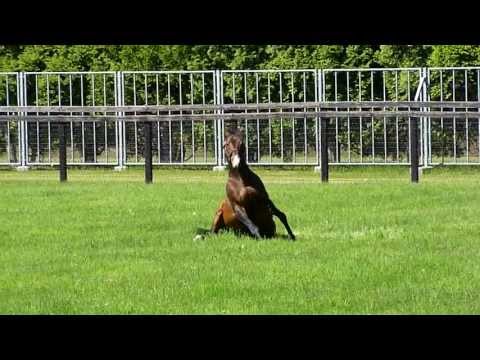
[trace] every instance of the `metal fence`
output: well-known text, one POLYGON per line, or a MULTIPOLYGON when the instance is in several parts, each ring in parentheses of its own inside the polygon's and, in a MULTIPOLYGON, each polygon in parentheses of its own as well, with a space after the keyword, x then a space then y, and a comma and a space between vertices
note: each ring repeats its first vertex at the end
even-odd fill
MULTIPOLYGON (((17 166, 21 164, 21 122, 13 120, 0 121, 0 165, 13 165, 17 166)), ((19 79, 19 73, 0 73, 0 106, 7 106, 20 105, 19 100, 20 96, 19 79)))
MULTIPOLYGON (((269 165, 277 164, 300 165, 313 165, 318 164, 318 122, 316 118, 292 118, 286 113, 285 118, 275 119, 251 119, 228 121, 223 121, 222 132, 222 139, 225 127, 236 126, 243 129, 245 136, 247 159, 249 163, 269 165)), ((235 70, 233 71, 222 71, 220 84, 221 104, 250 104, 273 103, 313 102, 318 101, 318 93, 317 70, 235 70)))
MULTIPOLYGON (((215 71, 152 71, 148 72, 121 72, 121 105, 197 105, 216 104, 216 76, 215 71)), ((216 165, 216 127, 214 121, 183 121, 175 121, 167 120, 154 123, 153 132, 153 162, 158 165, 216 165)), ((126 165, 143 164, 143 139, 144 127, 136 122, 125 122, 122 130, 123 138, 123 160, 126 165)), ((138 115, 135 111, 132 115, 138 115)), ((180 109, 179 114, 183 113, 180 109)))
MULTIPOLYGON (((480 67, 456 67, 452 68, 313 69, 275 70, 246 70, 111 72, 36 72, 0 73, 0 106, 48 106, 207 105, 250 104, 253 108, 242 110, 246 113, 256 112, 255 104, 342 101, 480 101, 480 67)), ((248 164, 269 165, 320 165, 319 149, 322 143, 318 116, 291 117, 286 109, 285 116, 280 118, 210 119, 173 121, 167 117, 153 123, 153 163, 157 165, 225 165, 222 148, 223 135, 226 127, 237 126, 244 129, 248 164)), ((332 118, 328 131, 328 151, 330 164, 361 165, 373 164, 406 165, 410 163, 410 118, 402 116, 375 116, 361 117, 344 114, 332 118)), ((67 157, 69 165, 114 165, 119 167, 143 164, 144 127, 139 121, 98 121, 90 122, 70 122, 67 126, 67 157)), ((420 117, 420 163, 424 165, 449 164, 480 164, 480 120, 471 118, 446 116, 433 118, 420 117)), ((57 165, 59 140, 57 128, 53 123, 19 121, 13 117, 0 120, 0 165, 21 166, 57 165)), ((189 110, 188 114, 206 114, 217 110, 189 110)), ((115 112, 112 116, 143 115, 138 112, 127 113, 115 112)), ((159 115, 187 114, 185 110, 180 109, 159 115)))
MULTIPOLYGON (((433 165, 440 164, 480 164, 480 123, 479 119, 460 118, 452 116, 447 117, 438 118, 430 120, 428 131, 430 141, 429 146, 429 163, 433 165)), ((448 68, 428 68, 428 100, 435 101, 480 101, 480 67, 452 67, 448 68)))
MULTIPOLYGON (((23 105, 30 106, 48 106, 55 105, 74 106, 117 105, 117 78, 115 72, 27 72, 22 75, 24 92, 23 105)), ((116 124, 104 121, 94 122, 69 123, 67 130, 69 134, 67 138, 67 159, 71 165, 112 165, 118 163, 118 130, 116 124)), ((59 140, 57 128, 50 123, 37 123, 25 123, 26 162, 27 166, 57 164, 59 140)))

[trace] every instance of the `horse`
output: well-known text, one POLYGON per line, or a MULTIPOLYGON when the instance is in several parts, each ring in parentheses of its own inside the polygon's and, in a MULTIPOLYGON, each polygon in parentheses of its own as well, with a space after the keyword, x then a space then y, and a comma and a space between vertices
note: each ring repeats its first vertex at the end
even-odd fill
POLYGON ((232 229, 237 233, 241 233, 249 235, 255 238, 270 238, 274 237, 276 229, 273 216, 278 217, 286 229, 291 240, 295 240, 295 236, 292 231, 288 223, 286 215, 278 209, 270 198, 262 181, 248 166, 246 159, 246 149, 243 139, 243 133, 237 128, 228 130, 224 143, 225 156, 229 166, 229 177, 226 186, 226 198, 221 202, 219 207, 215 214, 212 226, 210 232, 216 234, 222 229, 232 229))

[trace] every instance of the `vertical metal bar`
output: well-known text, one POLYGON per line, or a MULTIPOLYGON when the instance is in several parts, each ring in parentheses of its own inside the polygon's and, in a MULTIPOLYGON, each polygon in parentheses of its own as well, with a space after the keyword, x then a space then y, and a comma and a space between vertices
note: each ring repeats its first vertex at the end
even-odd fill
MULTIPOLYGON (((135 156, 135 162, 138 163, 138 140, 137 135, 138 137, 137 121, 134 121, 134 136, 135 156)), ((134 106, 136 106, 137 105, 136 100, 136 75, 137 74, 133 73, 133 94, 134 106)), ((134 113, 135 117, 137 114, 136 110, 134 113)))
POLYGON ((412 122, 410 129, 411 134, 410 135, 410 149, 411 157, 410 155, 411 169, 411 182, 418 183, 419 177, 418 169, 419 165, 419 153, 418 149, 419 145, 417 132, 418 132, 418 117, 412 117, 410 121, 412 122))
MULTIPOLYGON (((104 124, 104 140, 106 156, 106 163, 108 163, 108 142, 107 121, 105 121, 104 124)), ((108 105, 107 104, 106 95, 106 74, 103 74, 103 90, 104 106, 108 105)), ((108 114, 105 111, 104 115, 108 114)))
MULTIPOLYGON (((477 101, 480 101, 480 70, 477 70, 477 101)), ((478 152, 479 162, 480 160, 480 118, 477 118, 478 128, 478 134, 477 141, 478 139, 478 144, 477 149, 478 147, 478 152)), ((480 113, 480 108, 478 110, 480 113)))
MULTIPOLYGON (((84 121, 81 122, 82 140, 82 162, 85 163, 85 136, 84 138, 85 132, 84 125, 84 121)), ((83 74, 80 75, 81 93, 81 105, 83 108, 84 104, 83 83, 83 74)), ((83 117, 84 113, 82 110, 82 115, 83 117)))
MULTIPOLYGON (((37 153, 36 162, 39 162, 40 156, 40 139, 39 134, 40 130, 39 121, 37 121, 36 124, 36 135, 37 149, 37 153)), ((38 74, 35 74, 36 97, 36 106, 39 106, 39 99, 38 78, 38 74)), ((37 115, 38 117, 39 113, 37 110, 37 115)), ((27 131, 28 129, 28 122, 27 124, 27 131)))
MULTIPOLYGON (((47 124, 48 134, 48 160, 50 164, 52 163, 51 156, 51 124, 50 120, 47 124)), ((49 76, 47 73, 46 78, 47 98, 47 106, 50 106, 50 97, 49 80, 49 76)), ((50 115, 50 112, 47 112, 48 115, 50 115)))
POLYGON ((328 182, 329 173, 328 164, 328 148, 327 144, 328 120, 330 120, 324 117, 320 119, 320 123, 321 131, 320 129, 321 137, 321 181, 324 183, 328 182))
MULTIPOLYGON (((170 117, 168 121, 169 127, 169 162, 172 163, 172 132, 171 125, 171 121, 170 117)), ((170 107, 171 103, 171 93, 170 78, 170 74, 167 74, 167 90, 168 104, 170 107)), ((171 115, 171 111, 169 109, 169 115, 171 115)))
MULTIPOLYGON (((116 121, 116 147, 118 162, 118 169, 123 169, 126 164, 126 126, 124 121, 116 121)), ((124 105, 125 101, 125 77, 123 72, 117 72, 114 78, 114 84, 116 91, 115 104, 119 106, 124 105)), ((116 114, 119 116, 123 116, 126 112, 117 112, 116 114)))
MULTIPOLYGON (((195 124, 192 118, 191 122, 192 130, 192 157, 194 164, 195 162, 195 124)), ((193 73, 190 73, 190 104, 193 105, 193 73)), ((194 113, 193 109, 192 111, 192 115, 194 113)))
MULTIPOLYGON (((292 162, 294 163, 296 162, 296 158, 295 135, 295 121, 296 121, 295 117, 292 117, 292 162)), ((291 100, 293 104, 294 102, 294 76, 292 71, 291 73, 291 100)), ((292 106, 292 111, 294 111, 294 109, 292 106)))
MULTIPOLYGON (((20 123, 21 127, 21 132, 19 142, 21 151, 22 165, 26 167, 28 163, 29 158, 28 157, 28 145, 29 141, 28 126, 28 122, 24 121, 20 123)), ((20 105, 27 105, 28 103, 27 81, 27 77, 25 73, 21 72, 19 73, 19 80, 17 76, 17 86, 19 86, 18 90, 20 95, 20 105)))
MULTIPOLYGON (((220 155, 219 142, 224 139, 222 138, 219 139, 218 121, 213 119, 213 131, 214 159, 216 166, 220 166, 223 162, 223 155, 224 154, 220 155)), ((224 78, 224 74, 222 71, 220 75, 221 79, 218 78, 218 71, 215 71, 213 75, 213 104, 218 105, 218 94, 219 90, 217 88, 220 86, 219 82, 223 82, 224 78)), ((217 110, 212 113, 221 113, 217 110)))
MULTIPOLYGON (((19 131, 17 131, 17 137, 19 153, 20 167, 26 166, 27 161, 28 143, 28 129, 25 125, 25 121, 17 121, 17 126, 19 127, 19 131)), ((22 72, 18 72, 16 78, 17 103, 20 107, 24 104, 28 104, 28 102, 24 100, 24 95, 26 84, 26 75, 22 72)))
MULTIPOLYGON (((428 163, 425 166, 432 163, 432 137, 431 122, 431 118, 430 115, 427 119, 428 123, 428 130, 426 134, 427 148, 428 159, 428 163)), ((425 68, 425 70, 427 74, 427 81, 425 85, 424 86, 424 90, 426 97, 426 101, 431 101, 431 97, 430 92, 428 87, 430 86, 430 69, 425 68)), ((431 108, 429 108, 425 110, 429 110, 431 108)))
POLYGON ((148 105, 148 76, 146 72, 144 75, 144 89, 145 105, 148 105))
MULTIPOLYGON (((456 146, 457 148, 456 141, 456 118, 454 115, 453 120, 453 133, 454 159, 455 164, 457 161, 457 157, 456 146)), ((452 83, 453 97, 453 101, 455 101, 455 70, 452 70, 452 83)), ((453 112, 455 112, 455 109, 453 109, 453 112)))
MULTIPOLYGON (((96 154, 97 150, 96 141, 96 121, 93 121, 92 123, 93 137, 93 153, 94 163, 96 163, 96 154)), ((92 105, 95 106, 95 78, 93 73, 91 74, 92 88, 92 105)))
MULTIPOLYGON (((268 121, 269 141, 269 162, 272 163, 272 141, 271 124, 271 120, 269 117, 268 121)), ((271 87, 270 78, 270 74, 268 71, 267 76, 267 88, 268 102, 270 105, 271 101, 271 94, 270 85, 271 87)), ((271 113, 271 109, 269 107, 268 112, 271 113)))
MULTIPOLYGON (((323 100, 323 82, 324 72, 320 69, 314 72, 314 80, 315 84, 314 89, 314 98, 316 102, 323 100)), ((320 152, 320 140, 321 140, 319 135, 320 129, 319 118, 317 114, 315 117, 315 150, 316 160, 319 167, 321 165, 320 152)), ((316 111, 318 111, 321 109, 317 106, 316 111)))
POLYGON ((233 73, 232 74, 232 90, 233 100, 233 104, 236 104, 236 97, 235 80, 235 75, 237 74, 233 73))
MULTIPOLYGON (((216 126, 216 132, 215 145, 217 149, 217 166, 221 167, 225 163, 223 147, 224 129, 224 119, 217 119, 214 123, 214 129, 216 126)), ((223 90, 223 74, 224 73, 217 69, 213 75, 214 95, 214 104, 220 105, 224 103, 223 90)), ((222 114, 225 112, 222 110, 218 110, 216 114, 222 114)))
MULTIPOLYGON (((282 165, 284 161, 283 140, 283 119, 281 116, 280 121, 280 126, 281 144, 281 159, 282 165)), ((283 103, 282 84, 282 74, 283 73, 279 72, 279 83, 280 103, 283 103)), ((280 112, 283 112, 282 108, 280 112)))
MULTIPOLYGON (((308 162, 307 153, 308 149, 307 144, 307 127, 306 116, 304 116, 304 162, 306 163, 308 162)), ((305 103, 307 101, 307 97, 306 92, 307 92, 306 79, 306 74, 307 73, 303 72, 303 95, 304 93, 303 99, 305 103)), ((304 108, 305 113, 306 112, 306 108, 304 108)))
MULTIPOLYGON (((422 147, 421 152, 423 165, 424 167, 428 166, 428 119, 426 116, 422 116, 421 121, 421 136, 422 142, 421 140, 422 147)), ((420 78, 423 82, 421 88, 420 97, 421 101, 427 101, 427 93, 426 89, 427 79, 427 72, 425 67, 420 70, 420 78)), ((422 112, 428 109, 425 107, 421 107, 422 112)))
MULTIPOLYGON (((335 161, 339 163, 339 150, 338 131, 338 118, 336 115, 335 120, 335 161)), ((338 78, 337 71, 335 71, 334 74, 334 91, 335 101, 338 101, 338 78)), ((335 109, 338 111, 338 108, 335 109)))
MULTIPOLYGON (((207 153, 206 134, 206 122, 207 121, 203 120, 203 140, 204 158, 204 162, 207 163, 207 153)), ((202 72, 202 105, 205 105, 205 73, 202 72)), ((203 112, 204 116, 206 113, 206 112, 204 109, 203 112)))
MULTIPOLYGON (((117 165, 120 169, 122 165, 121 146, 122 141, 121 130, 121 123, 117 120, 115 123, 115 148, 117 159, 117 165)), ((124 85, 121 81, 121 75, 118 71, 114 76, 114 102, 115 106, 119 106, 121 103, 121 95, 120 88, 124 85)), ((114 113, 118 116, 121 116, 121 112, 114 113)))
MULTIPOLYGON (((248 164, 249 162, 249 150, 248 131, 248 120, 246 117, 245 122, 245 135, 246 155, 246 160, 248 164)), ((246 78, 247 73, 245 71, 244 74, 244 103, 247 104, 248 102, 247 83, 247 76, 246 78)), ((246 114, 248 112, 246 108, 245 111, 246 114)))
MULTIPOLYGON (((374 121, 374 116, 372 116, 371 120, 372 134, 371 132, 372 142, 372 155, 373 163, 375 163, 375 140, 374 121)), ((374 95, 373 84, 374 79, 373 76, 373 71, 370 71, 371 91, 371 101, 374 101, 374 95)))
MULTIPOLYGON (((443 115, 441 118, 441 130, 442 150, 442 165, 444 161, 445 150, 445 148, 444 141, 445 143, 444 132, 444 124, 443 115)), ((440 70, 440 101, 443 101, 443 72, 444 71, 440 70)), ((443 108, 442 107, 440 111, 443 112, 443 108)))
MULTIPOLYGON (((122 141, 121 145, 122 147, 122 164, 126 165, 127 163, 127 139, 126 126, 126 122, 122 121, 121 124, 122 137, 122 141)), ((125 77, 123 72, 121 72, 119 88, 121 92, 121 105, 124 106, 125 104, 125 77)), ((125 111, 120 114, 125 115, 125 111)))
POLYGON ((153 176, 152 167, 152 123, 150 122, 146 122, 144 123, 145 135, 145 144, 144 148, 145 154, 144 152, 145 164, 145 183, 148 184, 152 183, 153 176))
MULTIPOLYGON (((160 128, 160 123, 161 122, 157 121, 157 137, 158 157, 158 163, 161 163, 161 147, 160 128)), ((159 94, 159 76, 160 75, 156 74, 156 104, 157 106, 160 105, 159 94)), ((157 110, 157 117, 159 114, 159 110, 157 110)))
MULTIPOLYGON (((192 153, 193 163, 195 163, 195 142, 194 127, 195 127, 193 119, 191 121, 192 142, 192 153)), ((191 93, 191 100, 190 102, 192 106, 194 103, 193 97, 194 97, 193 77, 193 73, 190 73, 190 81, 191 89, 190 87, 191 93)), ((194 114, 194 112, 192 109, 191 113, 194 114)))
POLYGON ((58 94, 58 105, 61 106, 61 86, 60 75, 57 75, 58 94))
MULTIPOLYGON (((360 162, 363 163, 363 127, 362 116, 359 117, 360 135, 360 162)), ((361 73, 362 72, 358 71, 359 85, 359 101, 363 100, 362 99, 361 79, 361 73)))
MULTIPOLYGON (((383 119, 384 131, 384 158, 385 164, 387 161, 387 139, 386 122, 386 118, 385 115, 383 119)), ((383 78, 383 101, 386 101, 386 83, 385 79, 386 73, 385 71, 382 72, 383 78)), ((386 108, 383 109, 386 110, 386 108)))
MULTIPOLYGON (((10 121, 8 120, 6 121, 7 131, 7 159, 9 164, 11 161, 10 146, 10 125, 9 127, 10 121)), ((8 106, 10 105, 9 98, 9 90, 8 77, 8 73, 5 77, 6 97, 6 105, 8 106)), ((8 115, 11 113, 7 113, 8 115)))
MULTIPOLYGON (((399 161, 399 133, 398 120, 398 116, 396 116, 396 124, 395 122, 396 130, 396 159, 398 163, 399 161)), ((398 70, 395 70, 395 101, 398 101, 398 70)), ((398 110, 398 107, 395 109, 398 110)))
MULTIPOLYGON (((183 148, 183 120, 180 120, 180 159, 181 161, 179 162, 183 163, 184 159, 183 148)), ((179 104, 182 105, 183 105, 182 89, 182 80, 181 73, 178 74, 179 88, 179 104)), ((180 114, 183 114, 183 112, 181 109, 180 114)))
MULTIPOLYGON (((257 125, 257 163, 260 162, 260 135, 259 120, 258 118, 256 119, 257 125)), ((256 103, 259 104, 259 81, 258 72, 255 73, 256 85, 256 103)))
POLYGON ((60 177, 60 181, 63 182, 67 181, 67 170, 66 149, 66 136, 65 125, 62 121, 58 126, 59 130, 59 165, 60 177))
MULTIPOLYGON (((70 125, 70 129, 71 149, 71 161, 74 162, 74 147, 73 128, 73 123, 71 120, 70 125)), ((69 74, 69 105, 72 106, 73 106, 72 84, 72 76, 73 75, 69 74)), ((73 111, 69 114, 72 116, 73 115, 73 111)))
MULTIPOLYGON (((350 120, 350 116, 348 116, 347 119, 347 134, 348 158, 348 162, 351 163, 351 137, 350 120)), ((349 73, 351 72, 347 71, 346 74, 347 100, 348 101, 350 101, 350 97, 349 92, 350 92, 349 73)), ((349 111, 349 109, 346 110, 349 111)))
MULTIPOLYGON (((465 120, 466 149, 466 161, 468 164, 469 160, 469 120, 467 116, 465 120)), ((465 77, 465 101, 468 101, 468 82, 467 71, 466 69, 464 73, 465 77)))
MULTIPOLYGON (((425 117, 421 116, 419 122, 420 132, 420 136, 419 140, 420 144, 420 154, 422 161, 423 165, 426 166, 425 155, 425 142, 424 135, 426 135, 424 129, 425 131, 425 117)), ((419 101, 425 100, 423 95, 424 95, 423 89, 424 83, 423 81, 422 83, 424 77, 424 73, 423 68, 422 68, 418 70, 419 85, 418 83, 417 90, 420 85, 420 87, 419 98, 415 98, 414 100, 421 100, 419 101)), ((419 108, 423 111, 424 107, 419 108)))
MULTIPOLYGON (((409 152, 408 156, 410 163, 411 161, 411 121, 409 116, 408 119, 408 136, 409 148, 409 152)), ((410 70, 407 70, 407 99, 409 102, 411 97, 410 92, 410 70)), ((411 109, 409 106, 408 108, 409 112, 411 109)))

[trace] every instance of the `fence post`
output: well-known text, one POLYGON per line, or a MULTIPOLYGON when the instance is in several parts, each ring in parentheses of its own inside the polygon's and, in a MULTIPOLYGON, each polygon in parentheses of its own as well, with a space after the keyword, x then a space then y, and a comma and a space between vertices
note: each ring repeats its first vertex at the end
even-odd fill
MULTIPOLYGON (((20 160, 20 166, 16 167, 18 171, 25 171, 29 169, 27 165, 28 154, 27 135, 27 121, 22 120, 18 122, 19 124, 20 136, 19 140, 20 160)), ((17 74, 17 102, 19 106, 26 106, 26 86, 25 75, 22 71, 17 74)), ((22 111, 20 115, 25 115, 22 111)))
MULTIPOLYGON (((225 166, 223 164, 223 140, 222 131, 223 119, 218 118, 217 120, 214 120, 216 125, 215 139, 216 149, 217 147, 216 156, 216 166, 212 169, 215 171, 221 171, 225 170, 225 166)), ((215 70, 215 84, 214 89, 215 95, 214 97, 216 106, 223 104, 223 98, 222 93, 223 89, 222 82, 223 82, 220 70, 215 70)), ((219 110, 215 113, 219 114, 223 113, 223 110, 219 110)))
MULTIPOLYGON (((320 172, 322 167, 320 166, 321 162, 320 147, 321 142, 320 135, 320 119, 317 114, 315 118, 315 122, 316 144, 317 164, 314 168, 314 172, 320 172)), ((319 103, 322 99, 322 70, 318 68, 315 74, 315 102, 319 103)), ((321 108, 317 107, 314 110, 318 112, 321 108)))
MULTIPOLYGON (((121 171, 126 169, 125 163, 125 159, 124 152, 125 154, 124 137, 124 123, 121 119, 116 121, 117 135, 117 140, 116 138, 117 146, 117 165, 114 169, 117 171, 121 171)), ((122 72, 116 72, 116 81, 115 104, 118 106, 124 106, 123 85, 123 76, 122 72)), ((122 112, 117 112, 116 115, 118 116, 122 116, 125 114, 122 112)))
POLYGON ((60 182, 66 182, 67 180, 67 167, 66 144, 66 130, 64 122, 60 122, 59 124, 58 122, 59 140, 59 164, 60 182))
POLYGON ((145 168, 145 183, 148 184, 152 183, 153 176, 152 173, 152 123, 148 121, 144 123, 145 129, 145 144, 144 148, 145 168))
POLYGON ((418 183, 419 179, 419 155, 418 122, 418 118, 413 116, 410 120, 410 148, 411 178, 411 182, 418 183))
POLYGON ((328 160, 328 139, 327 135, 328 131, 328 125, 329 119, 321 116, 320 120, 321 146, 321 181, 327 183, 329 175, 328 160))
MULTIPOLYGON (((429 132, 429 128, 428 124, 430 120, 429 117, 424 116, 422 119, 422 124, 423 146, 423 168, 429 167, 429 156, 430 158, 429 149, 429 139, 431 139, 431 135, 429 132)), ((429 101, 428 88, 428 72, 427 68, 423 68, 422 71, 424 79, 422 87, 422 91, 421 96, 422 101, 429 101)), ((423 107, 423 111, 427 111, 428 109, 427 107, 423 107)))

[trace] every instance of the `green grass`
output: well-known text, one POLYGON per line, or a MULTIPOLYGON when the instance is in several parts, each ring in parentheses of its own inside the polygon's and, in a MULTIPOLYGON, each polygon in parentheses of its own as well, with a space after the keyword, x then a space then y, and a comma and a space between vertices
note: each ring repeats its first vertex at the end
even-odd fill
MULTIPOLYGON (((262 176, 272 198, 287 215, 299 241, 291 242, 282 237, 259 241, 227 233, 201 241, 192 241, 197 227, 208 228, 218 204, 224 195, 225 172, 156 169, 153 185, 145 186, 141 167, 118 173, 111 170, 70 170, 68 184, 59 184, 57 171, 0 171, 0 314, 287 314, 441 314, 480 313, 478 294, 480 290, 480 168, 439 168, 426 171, 419 184, 410 184, 408 168, 358 168, 332 168, 329 185, 321 185, 318 174, 310 170, 255 170, 262 176)), ((282 225, 277 221, 279 233, 286 234, 282 225)))

